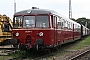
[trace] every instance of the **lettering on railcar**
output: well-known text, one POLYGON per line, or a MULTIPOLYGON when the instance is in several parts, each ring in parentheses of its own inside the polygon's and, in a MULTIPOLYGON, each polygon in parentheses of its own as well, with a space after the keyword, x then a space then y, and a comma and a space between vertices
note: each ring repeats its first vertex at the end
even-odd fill
POLYGON ((31 31, 25 31, 26 33, 29 32, 33 32, 31 31))

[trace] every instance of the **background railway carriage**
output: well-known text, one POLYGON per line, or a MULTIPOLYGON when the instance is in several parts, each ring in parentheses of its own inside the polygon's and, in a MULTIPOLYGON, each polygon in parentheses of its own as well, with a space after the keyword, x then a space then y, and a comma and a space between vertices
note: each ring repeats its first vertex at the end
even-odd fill
POLYGON ((13 35, 14 46, 18 45, 18 48, 29 48, 27 49, 33 48, 38 50, 39 49, 43 49, 52 48, 65 43, 73 41, 77 39, 80 39, 81 37, 81 25, 71 20, 64 17, 56 12, 51 10, 39 9, 28 9, 30 10, 25 10, 18 12, 14 14, 13 27, 12 31, 13 35))
POLYGON ((81 26, 81 37, 83 38, 87 36, 88 34, 89 36, 89 30, 86 26, 82 25, 81 26))

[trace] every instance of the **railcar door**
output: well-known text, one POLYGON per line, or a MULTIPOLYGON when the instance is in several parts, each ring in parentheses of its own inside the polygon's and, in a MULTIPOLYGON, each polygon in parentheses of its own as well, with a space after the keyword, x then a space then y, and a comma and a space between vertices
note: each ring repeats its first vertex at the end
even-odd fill
POLYGON ((53 20, 54 32, 54 45, 58 44, 57 43, 57 24, 56 26, 57 22, 57 17, 56 16, 52 17, 55 18, 53 20))

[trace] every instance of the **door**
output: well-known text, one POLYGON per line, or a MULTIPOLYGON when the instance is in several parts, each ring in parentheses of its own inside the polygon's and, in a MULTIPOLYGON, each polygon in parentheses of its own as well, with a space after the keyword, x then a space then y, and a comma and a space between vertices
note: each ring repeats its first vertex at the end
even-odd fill
POLYGON ((57 45, 57 24, 56 26, 57 22, 57 17, 56 16, 52 17, 55 18, 53 20, 54 32, 54 45, 57 45))

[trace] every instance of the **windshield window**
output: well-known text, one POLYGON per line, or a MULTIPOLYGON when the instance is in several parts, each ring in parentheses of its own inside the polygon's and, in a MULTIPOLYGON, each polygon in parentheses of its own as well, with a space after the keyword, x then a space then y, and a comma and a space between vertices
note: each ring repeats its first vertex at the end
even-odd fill
POLYGON ((36 27, 49 27, 48 16, 36 16, 36 27))
POLYGON ((49 27, 49 20, 48 20, 49 19, 48 16, 45 16, 45 15, 44 16, 41 16, 39 15, 39 16, 16 16, 15 19, 13 23, 14 24, 14 28, 21 28, 23 26, 24 28, 34 28, 34 27, 37 27, 38 28, 39 27, 40 28, 41 27, 42 28, 43 27, 43 28, 48 28, 49 27), (22 18, 24 19, 22 20, 22 18), (23 22, 22 22, 23 21, 23 22))
POLYGON ((15 16, 15 20, 13 24, 14 24, 14 28, 21 28, 22 26, 22 16, 17 16, 16 18, 15 16))
POLYGON ((35 16, 24 16, 23 28, 24 27, 35 27, 35 16))

